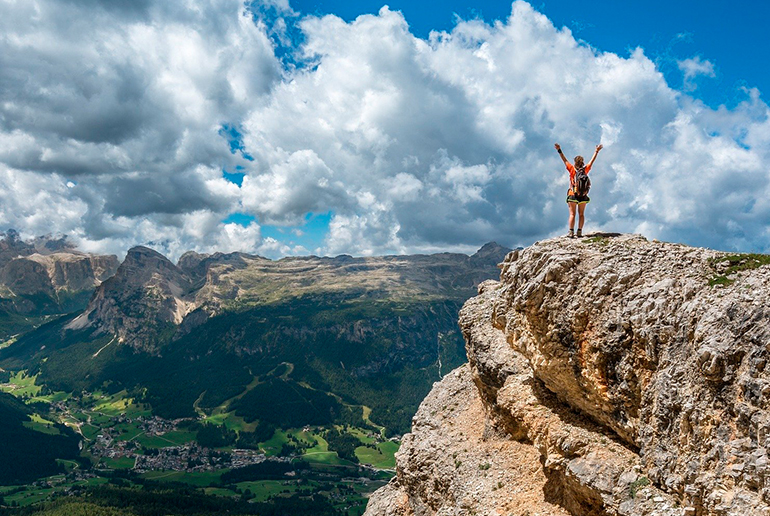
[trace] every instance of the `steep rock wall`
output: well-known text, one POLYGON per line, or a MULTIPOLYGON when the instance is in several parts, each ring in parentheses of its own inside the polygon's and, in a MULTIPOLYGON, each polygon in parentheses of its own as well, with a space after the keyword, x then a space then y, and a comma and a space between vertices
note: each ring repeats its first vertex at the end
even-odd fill
MULTIPOLYGON (((608 235, 580 240, 552 239, 509 254, 502 266, 501 281, 482 284, 479 296, 467 302, 460 316, 470 364, 436 385, 415 418, 413 433, 406 438, 398 455, 397 477, 371 500, 366 515, 389 514, 384 508, 404 507, 398 514, 524 514, 484 501, 464 506, 449 501, 438 504, 430 500, 447 499, 445 485, 474 484, 483 470, 439 468, 443 455, 462 445, 462 439, 450 440, 434 456, 419 452, 436 432, 447 432, 447 405, 435 403, 460 381, 472 386, 484 410, 480 416, 465 423, 467 428, 486 428, 486 435, 516 443, 537 453, 528 465, 543 474, 524 481, 543 494, 543 501, 573 514, 769 515, 770 489, 767 449, 770 426, 767 409, 770 398, 770 379, 765 367, 770 345, 769 303, 770 268, 749 257, 730 257, 715 251, 655 242, 633 235, 608 235)), ((521 499, 517 484, 500 486, 495 492, 512 503, 521 499)), ((535 504, 529 514, 551 514, 535 504)))

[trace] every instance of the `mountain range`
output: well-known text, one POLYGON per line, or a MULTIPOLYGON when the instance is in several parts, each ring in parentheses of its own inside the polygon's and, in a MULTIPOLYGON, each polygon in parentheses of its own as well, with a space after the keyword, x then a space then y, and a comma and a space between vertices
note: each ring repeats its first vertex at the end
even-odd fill
POLYGON ((152 407, 153 413, 170 419, 223 413, 250 423, 288 427, 370 419, 391 434, 405 433, 415 409, 433 382, 465 360, 463 341, 456 324, 458 310, 481 281, 498 276, 497 266, 509 250, 490 242, 472 256, 449 253, 429 255, 371 257, 295 257, 273 260, 243 253, 183 254, 176 264, 149 247, 132 247, 120 265, 116 257, 82 254, 63 239, 40 239, 27 243, 10 231, 0 243, 0 306, 6 307, 0 318, 6 341, 0 351, 0 369, 27 371, 48 389, 69 392, 102 389, 107 392, 128 391, 152 407))

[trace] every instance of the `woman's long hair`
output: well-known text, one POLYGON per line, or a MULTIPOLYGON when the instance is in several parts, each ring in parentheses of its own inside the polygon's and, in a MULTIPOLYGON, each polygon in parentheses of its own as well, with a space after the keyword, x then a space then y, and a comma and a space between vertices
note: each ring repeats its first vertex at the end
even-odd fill
POLYGON ((579 155, 574 158, 574 165, 576 169, 584 168, 585 164, 584 163, 584 158, 579 155))

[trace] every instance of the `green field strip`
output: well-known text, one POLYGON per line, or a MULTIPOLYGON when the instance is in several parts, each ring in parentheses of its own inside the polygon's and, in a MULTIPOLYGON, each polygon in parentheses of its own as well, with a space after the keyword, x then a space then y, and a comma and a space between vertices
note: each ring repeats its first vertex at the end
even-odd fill
POLYGON ((20 507, 27 507, 41 502, 49 498, 53 494, 58 491, 62 491, 63 487, 56 487, 54 488, 35 488, 8 495, 4 497, 5 503, 7 505, 15 502, 20 507))
POLYGON ((174 430, 158 436, 149 436, 145 434, 138 435, 134 440, 147 448, 164 448, 176 446, 180 446, 186 443, 196 441, 196 433, 194 432, 183 430, 174 430))
POLYGON ((246 422, 242 417, 236 415, 234 411, 230 412, 220 413, 205 417, 204 422, 214 424, 219 426, 224 425, 229 430, 240 432, 253 432, 256 428, 258 424, 256 421, 251 423, 246 422))
POLYGON ((224 488, 214 487, 207 487, 203 489, 204 493, 208 495, 221 496, 233 498, 241 496, 233 491, 224 488))
POLYGON ((253 380, 246 386, 242 392, 235 396, 226 400, 218 406, 213 408, 210 414, 206 414, 204 410, 199 407, 200 402, 207 391, 204 391, 194 403, 194 410, 205 417, 205 421, 215 424, 225 424, 229 430, 252 432, 256 427, 256 423, 247 423, 243 418, 236 416, 234 411, 229 410, 230 405, 235 401, 239 400, 260 384, 259 378, 252 374, 253 380), (220 420, 216 417, 225 415, 220 420))
POLYGON ((144 432, 137 423, 121 423, 114 426, 113 429, 117 434, 115 438, 116 441, 131 441, 135 439, 144 432))
POLYGON ((363 430, 359 428, 349 428, 346 432, 356 437, 365 444, 373 444, 379 441, 375 438, 371 437, 363 430))
POLYGON ((377 424, 373 422, 370 418, 372 412, 371 408, 365 405, 362 405, 362 419, 369 425, 379 430, 381 437, 385 438, 386 428, 377 424))
POLYGON ((65 401, 69 399, 71 395, 63 391, 57 391, 51 394, 43 395, 38 395, 34 396, 27 401, 30 403, 35 402, 39 402, 52 403, 65 401))
POLYGON ((30 415, 31 421, 27 421, 23 422, 23 426, 24 426, 38 432, 50 435, 60 435, 60 431, 55 427, 53 422, 45 420, 36 414, 30 415))
POLYGON ((80 469, 80 464, 77 462, 72 460, 64 459, 56 459, 57 463, 63 465, 68 472, 73 470, 80 469))
POLYGON ((397 443, 386 441, 377 445, 377 449, 373 449, 369 447, 361 446, 356 448, 355 453, 360 462, 364 464, 368 464, 379 469, 394 469, 396 465, 395 454, 400 447, 397 443))
POLYGON ((270 456, 274 456, 278 454, 285 443, 289 443, 287 436, 286 437, 287 432, 283 430, 277 429, 274 434, 269 440, 262 443, 260 448, 266 455, 270 456))
POLYGON ((152 471, 141 474, 142 477, 150 480, 154 480, 172 482, 180 482, 199 487, 207 487, 219 482, 222 476, 228 469, 208 472, 194 472, 172 471, 152 471))
POLYGON ((316 463, 328 465, 353 465, 353 463, 338 456, 336 452, 328 451, 325 452, 321 451, 312 452, 301 455, 301 458, 306 461, 312 463, 316 463))
POLYGON ((86 439, 90 441, 95 440, 97 435, 99 434, 101 430, 99 427, 90 424, 84 423, 86 424, 79 425, 80 432, 82 436, 86 439))
POLYGON ((101 461, 106 467, 113 469, 132 469, 135 464, 135 457, 121 457, 117 458, 103 457, 101 461))
POLYGON ((36 382, 38 375, 30 376, 27 375, 26 370, 22 370, 17 372, 11 376, 8 382, 0 385, 0 390, 14 395, 20 397, 31 398, 38 395, 42 389, 42 386, 36 384, 36 382))
POLYGON ((265 501, 271 496, 289 496, 300 489, 294 481, 274 480, 266 480, 262 481, 256 481, 242 482, 235 485, 244 492, 248 489, 254 497, 254 501, 259 502, 265 501))

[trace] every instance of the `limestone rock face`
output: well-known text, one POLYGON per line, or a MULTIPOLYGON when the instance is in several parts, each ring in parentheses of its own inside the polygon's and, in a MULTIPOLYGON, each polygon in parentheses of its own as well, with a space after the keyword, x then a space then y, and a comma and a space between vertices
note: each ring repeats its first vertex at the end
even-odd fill
POLYGON ((0 311, 7 313, 18 313, 29 315, 64 313, 82 308, 99 284, 116 272, 119 262, 115 255, 93 255, 78 251, 66 237, 56 238, 50 236, 41 236, 28 241, 23 241, 18 233, 12 229, 0 234, 0 311))
POLYGON ((25 260, 37 263, 43 267, 51 287, 56 290, 66 290, 73 292, 92 290, 103 281, 112 276, 117 270, 119 262, 115 255, 91 255, 74 252, 57 252, 48 255, 34 254, 24 258, 19 258, 13 261, 25 260))
POLYGON ((101 331, 109 332, 117 336, 119 340, 135 347, 154 351, 152 344, 163 333, 178 325, 195 306, 190 298, 193 282, 187 274, 159 253, 146 247, 138 246, 129 250, 126 257, 114 276, 105 281, 97 290, 86 311, 68 325, 68 329, 79 329, 94 325, 101 331))
POLYGON ((765 366, 770 348, 770 267, 746 257, 730 257, 716 251, 655 242, 634 235, 599 235, 592 238, 548 240, 509 254, 502 266, 501 281, 482 283, 479 296, 467 302, 459 319, 466 340, 469 364, 437 384, 415 417, 413 430, 397 455, 397 475, 387 488, 370 499, 367 516, 387 514, 382 507, 404 507, 398 514, 559 514, 542 506, 543 502, 574 515, 770 515, 770 472, 768 468, 770 375, 765 366), (483 483, 484 468, 450 470, 440 464, 463 446, 477 455, 492 443, 514 444, 533 453, 527 464, 538 474, 512 485, 505 482, 494 491, 484 485, 475 502, 450 498, 448 486, 483 483), (461 424, 454 419, 451 402, 470 389, 484 408, 461 424), (473 429, 485 428, 477 444, 463 443, 464 436, 473 429), (447 436, 433 455, 422 452, 439 434, 447 436), (524 481, 543 497, 537 500, 518 491, 524 481), (493 500, 495 493, 514 504, 529 497, 514 510, 493 500))
POLYGON ((84 254, 73 250, 66 252, 57 252, 45 255, 37 253, 19 256, 9 260, 0 270, 0 296, 9 300, 17 312, 30 313, 44 311, 64 312, 80 306, 80 302, 86 302, 98 285, 117 271, 118 259, 114 256, 84 254))

